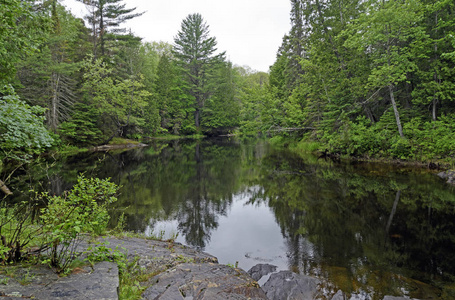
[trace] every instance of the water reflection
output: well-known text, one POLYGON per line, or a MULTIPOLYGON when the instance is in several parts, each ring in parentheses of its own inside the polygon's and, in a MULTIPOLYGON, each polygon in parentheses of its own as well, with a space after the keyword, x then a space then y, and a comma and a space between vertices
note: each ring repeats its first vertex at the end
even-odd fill
MULTIPOLYGON (((454 260, 454 209, 455 197, 453 191, 429 174, 417 174, 378 165, 330 165, 301 160, 274 152, 263 159, 259 184, 264 187, 260 195, 256 195, 253 201, 266 201, 273 210, 289 246, 291 265, 301 273, 326 279, 326 287, 335 292, 338 288, 346 292, 366 294, 376 300, 386 295, 405 295, 422 299, 436 298, 441 292, 434 284, 441 281, 452 281, 455 270, 454 260), (418 278, 419 282, 408 278, 418 278)), ((443 292, 451 292, 450 288, 443 287, 443 292)))
MULTIPOLYGON (((60 193, 74 182, 79 172, 86 172, 88 176, 109 177, 122 186, 122 193, 112 210, 112 226, 123 212, 127 218, 127 230, 150 233, 169 228, 179 234, 179 241, 214 254, 222 263, 236 263, 246 269, 257 263, 267 262, 304 274, 317 276, 322 280, 327 297, 340 290, 363 299, 381 299, 386 295, 402 295, 422 299, 454 299, 455 251, 455 194, 453 188, 447 186, 432 174, 388 165, 335 163, 310 156, 300 157, 282 150, 272 149, 265 143, 246 144, 224 139, 199 141, 177 141, 153 144, 150 148, 114 153, 93 153, 53 162, 52 168, 44 168, 38 163, 31 172, 52 193, 60 193)), ((19 176, 15 183, 18 188, 22 182, 19 176)))

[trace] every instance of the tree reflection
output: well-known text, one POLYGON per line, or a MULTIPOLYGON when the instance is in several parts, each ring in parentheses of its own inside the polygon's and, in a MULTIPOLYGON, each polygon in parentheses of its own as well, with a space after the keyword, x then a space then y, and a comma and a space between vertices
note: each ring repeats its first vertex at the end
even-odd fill
POLYGON ((242 150, 241 145, 224 140, 214 141, 199 141, 195 142, 181 141, 174 141, 163 146, 157 145, 153 148, 130 151, 108 158, 100 169, 99 174, 116 174, 115 180, 122 185, 122 191, 113 214, 115 220, 123 211, 127 218, 128 229, 138 232, 143 232, 158 221, 178 220, 178 229, 184 237, 187 244, 203 249, 210 239, 211 232, 218 227, 218 217, 226 214, 232 202, 232 194, 239 190, 241 185, 241 158, 242 150))
POLYGON ((306 161, 291 154, 272 152, 263 159, 259 184, 262 188, 250 201, 265 201, 273 210, 287 242, 290 267, 302 273, 326 279, 326 288, 335 292, 339 289, 349 292, 370 291, 376 300, 386 295, 401 295, 404 288, 409 288, 412 297, 427 298, 437 293, 429 288, 416 287, 416 282, 405 278, 412 278, 427 282, 434 282, 436 278, 452 281, 455 270, 453 250, 455 245, 454 232, 454 210, 455 196, 447 192, 447 187, 430 175, 412 176, 403 171, 368 165, 335 165, 331 163, 306 161), (419 294, 423 289, 426 295, 419 294))
POLYGON ((262 203, 268 205, 274 213, 286 242, 288 262, 292 270, 321 278, 325 289, 334 293, 339 289, 349 293, 369 292, 373 300, 388 295, 400 295, 406 290, 406 296, 422 299, 437 298, 442 294, 451 296, 450 284, 455 279, 455 192, 432 174, 417 174, 406 169, 389 165, 371 164, 336 164, 316 159, 310 156, 303 158, 282 150, 269 149, 265 143, 243 144, 225 140, 154 142, 150 148, 107 153, 90 153, 54 161, 44 168, 42 163, 32 164, 24 176, 15 178, 12 183, 18 186, 23 181, 32 186, 43 182, 43 190, 58 193, 71 187, 80 172, 101 178, 112 177, 113 181, 122 186, 119 199, 112 208, 111 223, 113 227, 121 213, 126 217, 128 230, 144 232, 162 221, 175 221, 187 244, 204 250, 218 224, 220 216, 226 215, 232 206, 233 195, 246 191, 251 195, 250 204, 262 203), (30 173, 37 182, 28 183, 30 173))

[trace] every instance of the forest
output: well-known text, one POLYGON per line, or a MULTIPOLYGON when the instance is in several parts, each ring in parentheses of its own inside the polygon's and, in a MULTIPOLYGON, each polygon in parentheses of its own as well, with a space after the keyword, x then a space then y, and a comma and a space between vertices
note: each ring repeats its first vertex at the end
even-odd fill
POLYGON ((106 144, 118 138, 138 140, 161 136, 215 135, 235 134, 242 137, 270 137, 277 141, 293 144, 298 149, 308 148, 347 157, 386 158, 426 162, 433 161, 450 162, 455 156, 455 5, 451 0, 366 0, 291 0, 290 22, 292 28, 283 38, 274 63, 267 72, 259 72, 229 61, 225 52, 217 48, 217 42, 201 14, 189 14, 182 22, 173 43, 143 41, 124 27, 126 21, 141 16, 142 12, 120 0, 104 0, 80 1, 86 4, 88 13, 83 19, 77 18, 56 0, 38 1, 4 0, 0 10, 0 159, 4 165, 12 161, 22 161, 51 148, 58 149, 79 148, 106 144))

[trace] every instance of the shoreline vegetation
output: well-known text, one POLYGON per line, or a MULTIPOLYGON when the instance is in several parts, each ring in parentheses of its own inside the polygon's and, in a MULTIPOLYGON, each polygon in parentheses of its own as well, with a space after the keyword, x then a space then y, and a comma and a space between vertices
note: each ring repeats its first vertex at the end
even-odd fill
MULTIPOLYGON (((365 153, 361 153, 355 156, 328 151, 329 145, 318 142, 303 139, 299 140, 291 137, 279 136, 275 136, 270 138, 264 138, 273 146, 286 148, 291 151, 297 153, 311 153, 317 156, 321 159, 331 159, 335 161, 341 160, 378 163, 383 163, 395 165, 404 165, 430 169, 431 170, 446 170, 454 168, 455 164, 455 159, 448 157, 436 159, 400 159, 392 156, 372 157, 365 153)), ((132 149, 138 147, 148 147, 141 141, 168 141, 190 139, 204 139, 208 136, 200 135, 179 136, 175 135, 167 135, 163 136, 150 137, 140 140, 136 140, 120 138, 115 138, 106 145, 95 146, 88 148, 74 148, 70 146, 55 151, 57 154, 72 155, 80 152, 93 151, 104 151, 120 149, 132 149)), ((245 139, 241 134, 233 134, 218 136, 224 138, 234 138, 245 139)))
POLYGON ((123 139, 138 141, 148 137, 159 139, 228 135, 237 134, 241 137, 271 136, 272 142, 284 139, 283 143, 302 151, 307 147, 301 140, 309 140, 312 149, 317 144, 320 155, 337 159, 372 160, 426 164, 431 168, 453 168, 455 164, 455 53, 453 12, 455 7, 452 2, 439 0, 429 4, 422 0, 410 1, 353 1, 341 9, 334 1, 316 9, 311 2, 300 0, 291 1, 290 31, 284 35, 275 60, 268 70, 257 71, 228 60, 229 54, 218 48, 218 39, 211 34, 209 25, 199 12, 185 16, 172 42, 146 42, 124 28, 125 21, 142 15, 135 7, 127 8, 123 2, 94 0, 86 4, 88 9, 100 18, 85 16, 83 21, 55 0, 43 3, 12 0, 6 4, 5 24, 9 24, 0 39, 0 65, 4 66, 0 75, 0 171, 2 181, 7 185, 14 162, 25 164, 33 157, 53 149, 61 153, 87 152, 92 145, 121 144, 123 139))
POLYGON ((436 159, 427 159, 423 160, 419 159, 400 159, 392 156, 372 157, 365 153, 361 153, 355 156, 341 153, 339 152, 330 152, 328 149, 329 145, 325 145, 320 143, 306 140, 295 140, 295 139, 278 136, 269 139, 270 143, 278 147, 283 147, 295 153, 312 153, 318 156, 318 159, 330 159, 336 161, 344 160, 349 161, 356 161, 370 163, 382 163, 394 165, 400 165, 413 166, 435 170, 450 169, 455 166, 455 160, 451 157, 436 159))

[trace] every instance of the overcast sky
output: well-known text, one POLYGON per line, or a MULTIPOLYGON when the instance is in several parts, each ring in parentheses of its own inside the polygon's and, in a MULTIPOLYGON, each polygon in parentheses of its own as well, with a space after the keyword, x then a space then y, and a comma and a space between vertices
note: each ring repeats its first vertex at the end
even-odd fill
MULTIPOLYGON (((163 1, 143 0, 126 0, 122 3, 127 4, 127 8, 137 7, 136 12, 146 11, 144 15, 129 21, 123 27, 131 29, 135 35, 142 37, 144 41, 164 41, 173 44, 174 38, 180 29, 182 20, 192 13, 200 13, 209 26, 211 36, 216 37, 219 51, 225 51, 229 60, 233 63, 241 66, 246 65, 258 71, 268 71, 270 65, 274 63, 277 51, 282 42, 282 38, 290 29, 290 0, 167 0, 163 1)), ((83 4, 74 0, 63 0, 62 4, 71 10, 76 16, 81 17, 87 14, 87 10, 83 4)))

